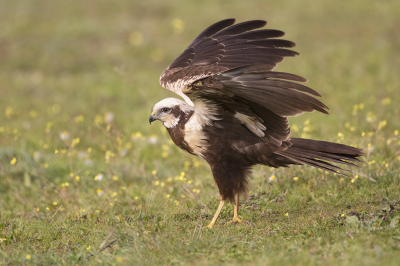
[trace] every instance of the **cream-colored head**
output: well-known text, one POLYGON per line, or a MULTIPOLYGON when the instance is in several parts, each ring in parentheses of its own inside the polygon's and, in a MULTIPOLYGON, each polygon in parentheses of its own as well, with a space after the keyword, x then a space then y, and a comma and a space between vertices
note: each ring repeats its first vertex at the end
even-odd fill
POLYGON ((181 118, 182 112, 185 114, 188 114, 194 110, 193 107, 181 100, 173 98, 166 98, 155 104, 152 110, 152 112, 149 118, 149 123, 150 123, 156 120, 160 120, 166 128, 172 128, 177 125, 181 118))

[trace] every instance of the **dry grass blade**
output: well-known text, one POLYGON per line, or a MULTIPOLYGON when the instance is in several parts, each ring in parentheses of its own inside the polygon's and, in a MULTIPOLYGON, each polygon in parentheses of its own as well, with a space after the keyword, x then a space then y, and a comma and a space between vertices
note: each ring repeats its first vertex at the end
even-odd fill
MULTIPOLYGON (((109 247, 117 241, 117 239, 114 239, 105 246, 99 249, 99 252, 98 250, 97 254, 103 251, 109 247)), ((95 255, 96 254, 88 254, 90 255, 86 256, 86 260, 87 259, 95 255)))

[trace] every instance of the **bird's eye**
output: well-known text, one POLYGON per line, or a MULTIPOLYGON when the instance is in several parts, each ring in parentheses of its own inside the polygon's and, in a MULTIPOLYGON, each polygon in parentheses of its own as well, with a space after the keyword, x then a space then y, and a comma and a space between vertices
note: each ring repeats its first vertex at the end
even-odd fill
POLYGON ((162 108, 161 111, 163 112, 167 112, 171 109, 169 108, 162 108))

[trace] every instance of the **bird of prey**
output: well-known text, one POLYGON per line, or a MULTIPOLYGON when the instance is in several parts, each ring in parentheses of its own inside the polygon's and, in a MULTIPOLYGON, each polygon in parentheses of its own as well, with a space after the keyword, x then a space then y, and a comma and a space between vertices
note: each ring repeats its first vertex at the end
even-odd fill
POLYGON ((226 19, 211 25, 192 41, 182 54, 176 58, 162 74, 160 78, 161 86, 180 95, 185 101, 173 98, 164 99, 154 105, 148 121, 160 120, 166 128, 172 140, 177 146, 191 154, 201 157, 209 164, 220 195, 220 204, 211 222, 207 227, 213 227, 226 200, 234 203, 234 214, 232 222, 242 222, 238 215, 240 195, 245 195, 248 188, 248 178, 254 165, 260 164, 276 168, 291 165, 308 165, 343 175, 341 168, 329 162, 352 165, 364 154, 362 150, 342 144, 299 138, 291 138, 288 117, 308 112, 318 111, 328 115, 329 108, 313 96, 322 97, 318 92, 297 82, 307 82, 305 78, 293 74, 273 71, 277 64, 283 61, 285 57, 299 54, 289 49, 295 46, 293 42, 277 38, 284 35, 283 31, 270 29, 259 29, 266 25, 266 21, 256 20, 234 24, 236 19, 226 19))

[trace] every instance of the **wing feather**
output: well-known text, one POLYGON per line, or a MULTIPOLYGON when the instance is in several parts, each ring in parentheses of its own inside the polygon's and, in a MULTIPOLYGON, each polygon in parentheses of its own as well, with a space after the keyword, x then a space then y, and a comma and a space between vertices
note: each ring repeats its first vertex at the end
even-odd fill
MULTIPOLYGON (((289 49, 295 46, 293 42, 278 38, 284 35, 283 31, 268 29, 259 29, 266 25, 266 21, 258 20, 248 21, 236 24, 234 19, 227 19, 211 25, 192 41, 182 54, 175 59, 161 76, 160 81, 162 86, 179 94, 195 107, 195 112, 203 119, 207 119, 207 108, 212 108, 214 113, 205 124, 210 125, 223 125, 221 116, 217 112, 232 114, 229 123, 239 123, 248 128, 248 134, 258 137, 260 141, 272 143, 274 147, 287 146, 290 135, 290 129, 287 117, 307 112, 317 111, 328 114, 329 108, 313 96, 322 97, 317 91, 297 82, 307 82, 305 78, 293 74, 280 72, 271 72, 286 57, 292 57, 299 54, 289 49)), ((321 167, 330 168, 328 164, 308 158, 306 153, 304 158, 293 158, 299 162, 317 165, 321 167)))
POLYGON ((251 21, 248 21, 236 24, 232 26, 213 35, 213 38, 215 38, 219 40, 225 38, 225 37, 229 37, 233 35, 237 35, 246 32, 250 31, 255 29, 264 27, 267 23, 266 21, 260 20, 255 20, 251 21))
POLYGON ((235 19, 227 19, 218 22, 210 26, 206 29, 200 34, 190 43, 188 47, 190 47, 192 46, 199 41, 202 41, 203 38, 211 36, 216 33, 222 30, 223 29, 228 27, 234 24, 235 23, 235 19))

